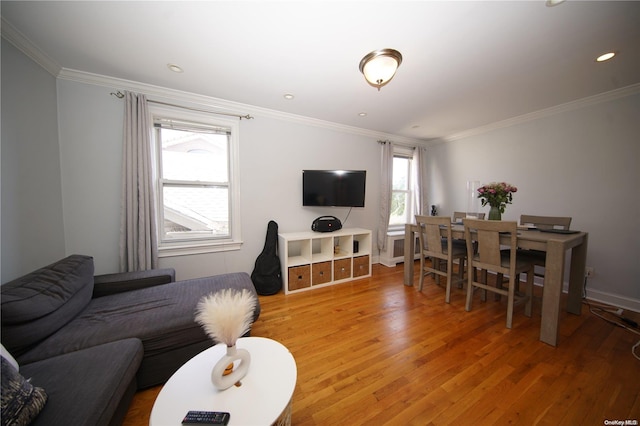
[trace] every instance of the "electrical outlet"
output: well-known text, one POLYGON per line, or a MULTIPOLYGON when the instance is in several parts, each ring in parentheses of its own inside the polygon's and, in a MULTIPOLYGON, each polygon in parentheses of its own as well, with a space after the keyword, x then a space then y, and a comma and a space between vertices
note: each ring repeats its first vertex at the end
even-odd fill
POLYGON ((585 276, 589 278, 593 277, 594 275, 594 268, 592 267, 587 266, 585 269, 585 276))

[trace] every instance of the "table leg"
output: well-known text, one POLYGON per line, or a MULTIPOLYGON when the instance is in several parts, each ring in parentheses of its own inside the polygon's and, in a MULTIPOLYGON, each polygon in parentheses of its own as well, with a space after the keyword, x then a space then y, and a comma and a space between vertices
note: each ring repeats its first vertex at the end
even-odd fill
POLYGON ((571 253, 570 276, 567 305, 567 311, 573 314, 580 315, 582 307, 582 293, 586 263, 588 240, 588 235, 584 235, 583 243, 573 248, 571 253))
POLYGON ((292 398, 283 412, 276 421, 271 425, 274 426, 291 426, 292 403, 292 398))
POLYGON ((411 224, 405 224, 404 249, 404 285, 409 286, 413 286, 413 272, 414 261, 413 257, 414 251, 413 243, 415 239, 415 235, 411 224))
POLYGON ((563 277, 565 258, 565 249, 563 243, 559 241, 549 240, 547 246, 547 251, 545 263, 545 274, 543 290, 541 321, 540 340, 553 346, 557 345, 559 319, 560 301, 562 290, 563 277))

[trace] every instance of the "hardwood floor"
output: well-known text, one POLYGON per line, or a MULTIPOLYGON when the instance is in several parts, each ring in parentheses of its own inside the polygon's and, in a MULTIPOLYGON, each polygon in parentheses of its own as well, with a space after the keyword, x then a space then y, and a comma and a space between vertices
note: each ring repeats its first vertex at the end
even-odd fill
MULTIPOLYGON (((252 335, 276 339, 289 348, 296 360, 298 371, 297 385, 293 398, 292 425, 468 425, 522 424, 527 425, 603 425, 606 420, 640 420, 640 361, 632 356, 631 349, 640 337, 593 315, 584 304, 581 316, 561 313, 559 346, 555 348, 539 341, 540 299, 535 300, 533 318, 524 317, 523 306, 516 307, 512 330, 505 328, 506 300, 482 302, 476 293, 472 312, 464 312, 464 290, 453 288, 450 305, 444 304, 444 289, 427 278, 422 292, 402 284, 402 265, 392 268, 374 264, 371 278, 290 295, 260 296, 262 312, 252 331, 252 335)), ((123 425, 147 425, 152 406, 160 386, 137 393, 123 425)))

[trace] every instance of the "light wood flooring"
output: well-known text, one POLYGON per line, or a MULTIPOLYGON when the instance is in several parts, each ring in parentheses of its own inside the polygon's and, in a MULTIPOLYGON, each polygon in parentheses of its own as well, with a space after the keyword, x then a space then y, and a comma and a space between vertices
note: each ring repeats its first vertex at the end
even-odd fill
MULTIPOLYGON (((523 306, 516 307, 512 330, 505 328, 506 302, 489 297, 487 302, 481 302, 479 293, 475 296, 472 312, 464 311, 464 290, 454 288, 450 304, 444 304, 444 290, 427 277, 422 293, 417 291, 417 267, 414 287, 403 286, 403 268, 401 264, 394 268, 373 265, 373 277, 289 295, 260 296, 262 313, 252 330, 252 335, 275 339, 289 348, 296 360, 298 372, 297 384, 293 399, 292 425, 536 425, 604 425, 606 420, 640 420, 640 361, 632 355, 631 349, 640 336, 597 317, 584 305, 580 317, 562 311, 558 348, 539 342, 540 316, 540 299, 535 300, 533 318, 524 317, 523 306)), ((160 386, 137 393, 124 422, 126 426, 147 425, 151 409, 160 386)))

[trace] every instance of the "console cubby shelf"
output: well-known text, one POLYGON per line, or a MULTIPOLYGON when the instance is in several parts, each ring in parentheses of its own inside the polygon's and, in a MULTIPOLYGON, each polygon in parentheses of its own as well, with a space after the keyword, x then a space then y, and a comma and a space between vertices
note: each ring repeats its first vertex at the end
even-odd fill
POLYGON ((278 238, 279 256, 281 265, 283 284, 286 293, 302 291, 371 276, 371 258, 372 234, 370 230, 358 228, 351 228, 325 233, 309 231, 288 233, 279 233, 278 238))

